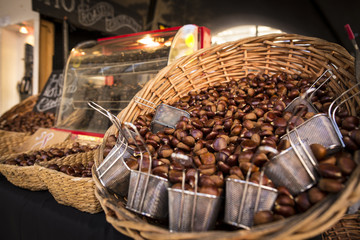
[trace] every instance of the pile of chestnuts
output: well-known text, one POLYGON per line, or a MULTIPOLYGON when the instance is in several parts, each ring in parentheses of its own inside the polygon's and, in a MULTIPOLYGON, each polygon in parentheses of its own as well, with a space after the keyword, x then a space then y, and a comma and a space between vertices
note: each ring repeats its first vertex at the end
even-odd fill
POLYGON ((93 161, 90 161, 86 163, 88 164, 77 163, 72 165, 67 165, 67 164, 59 166, 58 164, 50 164, 46 167, 48 168, 56 171, 60 171, 61 172, 74 177, 92 177, 92 174, 91 169, 94 163, 93 161))
POLYGON ((39 128, 50 128, 54 126, 55 119, 55 115, 52 113, 46 112, 35 112, 31 111, 23 114, 20 114, 11 119, 5 120, 1 122, 0 123, 0 129, 8 131, 21 132, 29 132, 32 134, 36 132, 39 128))
MULTIPOLYGON (((150 153, 145 152, 142 162, 141 171, 151 169, 151 173, 169 180, 173 188, 180 188, 183 176, 182 171, 186 169, 185 180, 185 190, 194 191, 196 170, 199 170, 198 192, 219 196, 223 195, 225 179, 227 177, 244 180, 247 173, 251 170, 250 182, 259 183, 260 170, 272 157, 271 153, 261 153, 255 156, 256 149, 261 146, 269 146, 281 151, 291 146, 288 141, 279 138, 286 133, 287 126, 291 129, 301 124, 316 114, 309 111, 301 104, 297 106, 299 115, 295 115, 291 112, 285 110, 286 106, 293 100, 306 92, 314 80, 284 73, 279 73, 271 75, 250 73, 245 77, 240 79, 222 83, 217 83, 199 92, 191 92, 171 105, 190 113, 190 118, 182 117, 175 128, 166 128, 162 131, 155 133, 151 132, 151 122, 153 118, 153 113, 138 116, 134 123, 147 145, 150 153), (187 166, 179 163, 174 157, 174 152, 190 157, 195 166, 187 166), (149 153, 153 158, 150 166, 149 153)), ((291 216, 297 213, 305 211, 311 206, 324 198, 326 194, 336 192, 342 189, 347 178, 355 167, 355 163, 352 158, 352 153, 360 147, 359 136, 359 117, 350 115, 345 108, 340 108, 339 113, 336 118, 344 138, 346 146, 346 151, 330 156, 325 151, 321 154, 315 154, 318 160, 321 179, 318 184, 309 190, 293 197, 285 187, 277 187, 279 193, 273 211, 257 213, 254 219, 256 225, 291 216)), ((311 100, 314 106, 321 112, 326 112, 335 98, 335 93, 325 84, 314 95, 311 100)), ((131 157, 124 160, 131 169, 139 169, 139 158, 131 157)), ((261 181, 264 186, 276 187, 265 175, 261 181)), ((324 151, 324 147, 313 145, 313 151, 324 151)), ((111 144, 106 144, 104 156, 111 150, 111 144)), ((117 137, 111 136, 111 142, 115 142, 117 137)))
POLYGON ((57 148, 53 147, 47 150, 41 150, 35 151, 28 153, 24 153, 20 154, 15 157, 7 159, 4 163, 6 164, 20 166, 32 166, 36 163, 42 162, 46 162, 52 160, 64 157, 69 155, 74 154, 85 152, 87 152, 95 149, 97 147, 85 145, 82 145, 78 142, 74 142, 71 147, 67 148, 57 148))

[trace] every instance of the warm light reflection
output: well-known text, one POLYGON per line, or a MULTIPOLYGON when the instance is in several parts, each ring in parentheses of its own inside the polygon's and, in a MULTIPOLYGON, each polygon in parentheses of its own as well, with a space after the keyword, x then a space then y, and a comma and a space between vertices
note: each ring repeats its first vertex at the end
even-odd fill
POLYGON ((24 26, 21 26, 19 30, 20 33, 24 34, 28 34, 29 33, 28 29, 24 26))
POLYGON ((235 41, 243 38, 255 36, 259 36, 267 34, 278 33, 282 33, 282 31, 278 29, 272 28, 267 26, 247 25, 242 25, 244 26, 239 26, 227 29, 214 35, 213 34, 212 40, 213 44, 219 44, 231 41, 235 41))
POLYGON ((170 47, 172 43, 172 41, 166 41, 164 44, 165 46, 170 47))
POLYGON ((143 38, 138 40, 137 42, 143 44, 147 46, 145 47, 156 47, 160 45, 160 43, 153 40, 155 39, 153 38, 148 35, 143 38))

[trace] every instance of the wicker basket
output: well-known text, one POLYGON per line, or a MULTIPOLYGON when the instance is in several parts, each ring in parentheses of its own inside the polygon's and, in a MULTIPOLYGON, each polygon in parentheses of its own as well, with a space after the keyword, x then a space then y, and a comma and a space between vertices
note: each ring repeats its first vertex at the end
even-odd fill
POLYGON ((63 158, 40 163, 35 165, 37 166, 39 171, 39 175, 41 179, 45 184, 47 188, 57 202, 61 204, 73 207, 84 212, 95 213, 102 211, 102 209, 98 200, 94 194, 95 187, 93 179, 88 177, 74 177, 58 171, 47 168, 48 165, 53 164, 57 164, 58 166, 67 165, 73 165, 79 163, 85 165, 94 160, 94 156, 96 149, 88 152, 71 155, 63 158))
MULTIPOLYGON (((6 122, 11 121, 16 117, 31 111, 35 105, 38 99, 39 95, 34 95, 27 98, 14 106, 3 114, 0 118, 0 126, 1 126, 6 122)), ((30 133, 17 132, 1 130, 0 134, 0 138, 1 137, 9 135, 25 135, 23 134, 29 135, 30 133)))
POLYGON ((344 216, 341 220, 332 227, 322 234, 322 239, 325 240, 341 240, 360 239, 360 211, 356 212, 358 213, 352 214, 348 214, 344 216))
MULTIPOLYGON (((14 147, 18 146, 25 141, 30 134, 30 132, 16 132, 12 131, 0 130, 0 155, 4 155, 14 153, 14 147)), ((20 114, 26 113, 32 110, 38 98, 38 95, 34 95, 29 97, 23 101, 16 105, 6 112, 0 117, 0 126, 2 126, 5 122, 10 121, 20 114)))
MULTIPOLYGON (((47 188, 46 184, 40 179, 38 169, 34 166, 25 166, 9 165, 4 163, 7 159, 13 158, 19 155, 19 153, 11 154, 0 157, 0 170, 1 174, 5 176, 7 180, 16 186, 34 191, 46 190, 47 188)), ((62 143, 54 145, 50 147, 44 149, 45 151, 51 147, 55 147, 64 148, 72 145, 73 141, 69 140, 62 143)), ((28 151, 26 153, 30 153, 33 151, 28 151)))
MULTIPOLYGON (((279 72, 284 72, 309 77, 319 76, 327 68, 331 68, 338 80, 338 84, 331 82, 330 86, 335 93, 340 93, 354 84, 354 58, 341 46, 320 39, 292 34, 274 34, 258 37, 253 37, 200 50, 189 56, 184 57, 160 71, 156 77, 147 83, 137 96, 157 104, 163 103, 172 104, 181 97, 187 95, 189 91, 198 91, 216 83, 240 79, 250 73, 260 73, 273 74, 279 72)), ((255 227, 250 230, 236 230, 232 231, 220 230, 197 233, 170 233, 166 227, 162 227, 152 221, 139 216, 125 209, 125 199, 118 199, 104 188, 98 181, 96 174, 92 174, 96 184, 96 194, 106 214, 107 221, 113 225, 120 232, 136 239, 193 239, 197 238, 218 239, 303 239, 319 235, 337 222, 345 214, 347 207, 360 199, 360 166, 358 166, 348 181, 344 190, 338 194, 329 196, 306 212, 281 221, 255 227)), ((133 122, 138 115, 147 113, 150 109, 136 103, 134 98, 129 104, 118 116, 122 121, 133 122)), ((103 161, 102 154, 107 137, 117 131, 113 125, 106 133, 100 149, 95 159, 97 165, 103 161)), ((348 107, 353 112, 360 112, 355 106, 359 106, 359 98, 348 107)))

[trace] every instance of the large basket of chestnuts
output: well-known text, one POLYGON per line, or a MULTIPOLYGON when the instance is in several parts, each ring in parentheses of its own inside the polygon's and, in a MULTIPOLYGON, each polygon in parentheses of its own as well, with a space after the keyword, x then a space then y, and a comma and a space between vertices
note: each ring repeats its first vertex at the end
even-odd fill
POLYGON ((39 95, 34 95, 27 98, 14 106, 6 112, 0 117, 0 137, 8 135, 14 135, 16 134, 21 135, 26 135, 33 134, 39 127, 48 128, 53 127, 55 119, 54 114, 49 112, 37 112, 33 111, 33 107, 34 107, 38 99, 39 95))
POLYGON ((29 97, 17 104, 0 116, 0 153, 1 155, 14 153, 16 148, 21 144, 32 134, 41 127, 48 128, 53 127, 55 119, 54 113, 34 112, 33 109, 38 99, 39 95, 34 95, 29 97))
POLYGON ((274 34, 248 38, 203 49, 182 58, 162 70, 139 91, 126 108, 116 116, 107 115, 115 123, 106 132, 103 142, 95 155, 93 177, 96 187, 95 193, 105 211, 107 221, 120 232, 137 239, 303 239, 321 234, 341 219, 350 207, 360 200, 360 169, 359 165, 360 131, 359 127, 360 109, 359 87, 354 76, 354 58, 341 46, 321 39, 293 34, 274 34))

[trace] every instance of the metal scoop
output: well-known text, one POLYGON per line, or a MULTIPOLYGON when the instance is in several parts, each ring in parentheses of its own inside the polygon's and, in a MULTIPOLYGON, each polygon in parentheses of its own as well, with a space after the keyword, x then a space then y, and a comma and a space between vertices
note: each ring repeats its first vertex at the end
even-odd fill
POLYGON ((124 122, 125 130, 129 136, 133 136, 137 140, 133 141, 138 149, 143 149, 146 151, 139 151, 140 159, 139 170, 131 170, 127 203, 126 208, 133 211, 146 216, 157 219, 165 219, 168 214, 168 195, 167 188, 169 187, 169 183, 167 179, 151 174, 152 159, 151 154, 146 144, 133 123, 124 122), (142 172, 141 170, 143 166, 145 152, 148 153, 149 165, 147 172, 142 172), (130 132, 132 129, 133 133, 130 132))
POLYGON ((163 130, 165 128, 174 128, 181 118, 183 116, 190 118, 190 114, 187 112, 183 110, 162 103, 157 106, 153 103, 145 99, 139 97, 135 97, 135 99, 139 99, 148 103, 148 104, 143 103, 137 100, 135 100, 135 102, 143 105, 153 109, 155 110, 155 114, 151 123, 150 127, 152 132, 156 133, 163 130))
POLYGON ((221 204, 221 197, 208 194, 198 193, 198 175, 198 171, 191 158, 185 155, 178 153, 173 153, 171 157, 173 159, 184 166, 192 166, 197 172, 195 176, 195 187, 194 192, 185 190, 185 169, 183 170, 182 181, 182 188, 178 189, 168 188, 169 200, 169 229, 173 232, 206 231, 214 228, 221 204))
POLYGON ((111 150, 100 165, 96 169, 99 179, 102 185, 121 196, 126 196, 128 191, 128 186, 130 174, 130 169, 124 161, 124 159, 131 157, 134 153, 134 149, 129 146, 128 142, 124 136, 125 136, 122 132, 121 122, 118 118, 95 102, 88 102, 88 105, 108 118, 116 126, 119 131, 119 135, 115 146, 111 150))
POLYGON ((308 112, 311 112, 318 113, 318 111, 314 105, 313 104, 311 100, 314 95, 328 80, 332 78, 333 74, 331 70, 327 69, 320 77, 318 77, 310 87, 309 89, 313 89, 319 81, 321 79, 329 72, 331 74, 310 94, 305 96, 307 97, 305 98, 301 96, 300 96, 291 101, 285 109, 285 111, 293 112, 296 106, 302 104, 307 107, 308 112))
MULTIPOLYGON (((317 172, 317 162, 308 144, 301 139, 298 132, 296 126, 293 131, 297 139, 297 143, 294 143, 291 137, 288 138, 291 146, 287 149, 276 155, 268 162, 264 168, 266 174, 272 181, 276 186, 285 186, 292 194, 296 195, 308 189, 314 185, 318 180, 319 176, 317 172)), ((287 135, 290 135, 289 124, 286 129, 287 135)))
MULTIPOLYGON (((301 140, 308 143, 310 145, 316 143, 323 145, 327 150, 329 154, 334 153, 342 149, 345 145, 342 139, 342 135, 336 123, 335 119, 335 115, 337 108, 333 108, 337 101, 350 91, 356 87, 360 85, 360 83, 356 83, 353 87, 345 91, 332 102, 328 110, 328 114, 318 114, 309 119, 300 125, 296 127, 298 133, 295 133, 294 129, 287 134, 280 138, 289 140, 289 137, 296 145, 299 138, 295 135, 299 134, 301 140)), ((346 99, 338 105, 340 105, 352 98, 352 97, 346 99)), ((354 94, 357 95, 358 93, 354 94)))
POLYGON ((278 154, 277 150, 269 146, 259 146, 251 160, 251 165, 247 173, 245 181, 231 178, 226 178, 226 197, 224 222, 231 225, 248 229, 253 226, 253 219, 256 212, 264 210, 271 210, 277 197, 277 189, 262 185, 262 182, 264 171, 261 171, 260 180, 259 184, 249 182, 251 171, 255 157, 262 152, 270 152, 274 154, 278 154))

